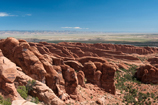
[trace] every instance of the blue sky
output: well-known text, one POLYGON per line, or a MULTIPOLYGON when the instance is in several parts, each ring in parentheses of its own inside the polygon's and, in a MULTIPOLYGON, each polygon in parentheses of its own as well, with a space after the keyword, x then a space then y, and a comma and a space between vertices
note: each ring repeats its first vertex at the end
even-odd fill
POLYGON ((158 32, 158 0, 0 0, 0 30, 66 30, 89 31, 94 31, 115 32, 158 32))

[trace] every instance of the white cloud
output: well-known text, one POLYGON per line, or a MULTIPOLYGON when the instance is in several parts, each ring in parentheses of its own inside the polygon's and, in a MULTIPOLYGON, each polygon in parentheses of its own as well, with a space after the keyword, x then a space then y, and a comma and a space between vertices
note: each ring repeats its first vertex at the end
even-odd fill
POLYGON ((26 16, 32 16, 32 14, 26 14, 26 16))
POLYGON ((83 29, 79 27, 78 27, 74 27, 74 29, 83 29))
POLYGON ((63 28, 74 28, 72 27, 60 27, 63 28))
POLYGON ((19 16, 17 15, 11 15, 7 13, 3 12, 0 12, 0 17, 4 17, 11 16, 19 16))
POLYGON ((9 15, 9 14, 2 12, 0 12, 0 17, 10 16, 9 15))
POLYGON ((22 15, 22 17, 31 16, 33 15, 31 14, 26 14, 22 15))
POLYGON ((69 28, 74 29, 88 29, 90 28, 86 28, 76 27, 60 27, 63 28, 67 28, 71 29, 69 28))
MULTIPOLYGON (((0 12, 0 17, 4 17, 13 16, 19 16, 17 15, 12 15, 9 13, 4 12, 0 12)), ((22 15, 22 17, 28 16, 32 16, 32 14, 24 14, 26 15, 22 15)))

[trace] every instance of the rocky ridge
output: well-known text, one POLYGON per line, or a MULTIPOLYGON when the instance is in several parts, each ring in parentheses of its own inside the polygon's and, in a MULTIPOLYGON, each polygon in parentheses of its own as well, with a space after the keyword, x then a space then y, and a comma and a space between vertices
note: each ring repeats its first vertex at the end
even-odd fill
POLYGON ((0 40, 0 47, 1 51, 0 56, 1 83, 4 85, 1 85, 1 89, 3 89, 5 94, 11 94, 10 98, 13 100, 17 100, 22 99, 18 93, 15 87, 21 86, 25 86, 29 80, 36 80, 36 82, 32 88, 31 92, 30 92, 32 96, 38 97, 40 101, 44 102, 46 104, 56 105, 60 105, 72 102, 73 104, 76 101, 81 103, 86 100, 80 94, 78 89, 79 85, 83 88, 87 88, 86 83, 95 85, 104 91, 110 93, 114 95, 116 94, 115 79, 115 72, 123 68, 128 69, 128 65, 122 62, 128 62, 139 65, 142 65, 136 72, 135 76, 143 82, 148 83, 158 83, 154 81, 158 79, 157 68, 150 64, 150 59, 147 61, 149 65, 144 64, 138 57, 130 54, 145 55, 152 54, 158 52, 158 48, 144 47, 138 47, 127 45, 100 44, 95 44, 73 43, 63 42, 58 44, 43 42, 35 43, 31 42, 29 43, 24 40, 18 40, 14 38, 8 37, 10 38, 0 40), (111 59, 115 60, 117 62, 113 62, 111 59), (151 80, 147 79, 152 76, 151 80))

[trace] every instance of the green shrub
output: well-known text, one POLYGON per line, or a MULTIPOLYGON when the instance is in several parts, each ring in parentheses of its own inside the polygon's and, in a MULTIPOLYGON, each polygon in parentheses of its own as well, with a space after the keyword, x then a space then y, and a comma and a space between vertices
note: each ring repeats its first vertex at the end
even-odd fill
POLYGON ((94 96, 91 96, 91 100, 93 97, 94 96))
POLYGON ((85 77, 84 80, 85 84, 87 81, 87 79, 85 77))
POLYGON ((151 93, 151 97, 154 98, 155 97, 154 93, 151 93))
POLYGON ((39 102, 39 101, 38 97, 32 97, 31 102, 38 104, 39 102))
POLYGON ((3 98, 0 94, 0 104, 5 105, 11 105, 11 100, 9 98, 5 99, 3 99, 3 98))
MULTIPOLYGON (((35 80, 31 80, 33 81, 29 80, 26 85, 27 86, 19 86, 17 89, 18 93, 20 94, 22 98, 27 99, 28 95, 28 94, 31 90, 32 92, 33 86, 35 86, 36 82, 35 80)), ((32 97, 31 102, 33 102, 37 104, 39 103, 39 101, 38 97, 32 97)))
POLYGON ((0 103, 3 103, 3 98, 0 94, 0 103))
POLYGON ((35 103, 38 104, 39 102, 39 101, 38 97, 35 97, 35 103))
POLYGON ((123 68, 121 68, 122 71, 127 72, 127 70, 123 68))
POLYGON ((26 88, 29 93, 33 88, 34 85, 35 87, 36 81, 37 80, 31 80, 33 81, 29 80, 26 85, 26 88))
POLYGON ((134 97, 130 94, 129 93, 124 96, 124 101, 126 101, 128 103, 135 103, 136 101, 135 102, 135 97, 134 97))
POLYGON ((8 99, 4 99, 2 105, 11 105, 11 101, 8 97, 8 99))
POLYGON ((28 92, 25 86, 19 86, 17 89, 18 92, 22 98, 26 99, 28 95, 28 92))
POLYGON ((158 96, 156 97, 154 93, 147 93, 145 94, 137 91, 139 90, 135 89, 131 83, 133 82, 137 84, 138 85, 142 84, 141 83, 138 79, 134 77, 136 70, 137 66, 131 65, 131 68, 130 66, 129 70, 122 69, 123 72, 124 70, 124 74, 123 74, 120 72, 116 72, 115 79, 118 82, 115 85, 117 89, 121 90, 122 91, 120 92, 125 91, 125 93, 123 101, 126 105, 151 105, 151 101, 150 98, 153 98, 156 103, 157 98, 158 100, 158 96), (137 101, 136 102, 136 97, 139 100, 137 101))

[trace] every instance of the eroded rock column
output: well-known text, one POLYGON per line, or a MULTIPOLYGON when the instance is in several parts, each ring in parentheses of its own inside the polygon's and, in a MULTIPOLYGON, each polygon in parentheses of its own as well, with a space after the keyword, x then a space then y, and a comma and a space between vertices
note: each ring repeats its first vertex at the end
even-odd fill
POLYGON ((114 83, 114 78, 116 69, 111 65, 107 63, 105 63, 104 62, 103 67, 101 78, 101 85, 105 90, 106 91, 112 94, 115 94, 116 92, 115 86, 114 83))

